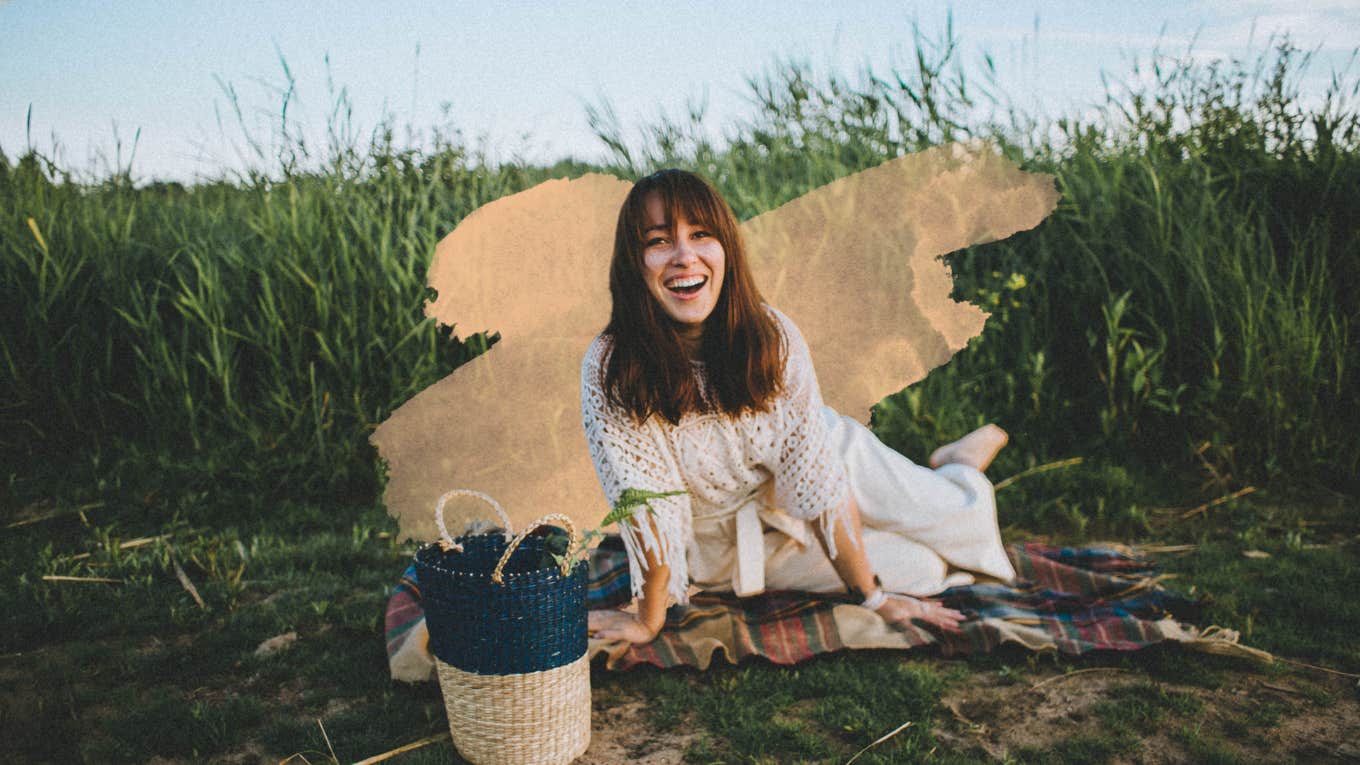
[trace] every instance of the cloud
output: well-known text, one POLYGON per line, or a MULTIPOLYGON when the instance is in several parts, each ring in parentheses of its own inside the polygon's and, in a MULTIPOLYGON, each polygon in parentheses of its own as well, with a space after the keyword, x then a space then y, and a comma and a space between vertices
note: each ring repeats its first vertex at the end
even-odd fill
POLYGON ((1263 47, 1272 36, 1288 35, 1289 39, 1302 49, 1339 50, 1347 51, 1355 48, 1360 38, 1360 5, 1351 0, 1274 0, 1270 3, 1253 1, 1228 3, 1212 0, 1205 4, 1207 8, 1218 9, 1219 21, 1208 26, 1202 38, 1207 45, 1218 48, 1263 47))
MULTIPOLYGON (((1037 36, 1040 45, 1060 44, 1102 46, 1131 49, 1150 49, 1154 47, 1167 51, 1184 50, 1191 42, 1191 36, 1176 34, 1142 34, 1113 31, 1079 30, 1053 30, 1041 28, 1037 36)), ((1034 36, 1033 28, 1018 28, 992 28, 974 36, 983 41, 993 40, 1012 41, 1034 36)))

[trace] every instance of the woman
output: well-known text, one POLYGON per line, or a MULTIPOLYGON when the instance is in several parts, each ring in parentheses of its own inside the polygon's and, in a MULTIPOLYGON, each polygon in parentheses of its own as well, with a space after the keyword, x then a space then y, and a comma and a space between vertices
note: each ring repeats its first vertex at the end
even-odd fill
POLYGON ((779 311, 762 303, 749 271, 736 221, 728 205, 706 181, 688 172, 667 169, 638 181, 620 209, 610 273, 612 312, 609 324, 588 350, 582 366, 582 421, 598 477, 611 504, 626 487, 686 493, 652 502, 653 512, 622 524, 638 612, 592 611, 588 628, 595 637, 648 643, 662 627, 668 601, 687 602, 690 585, 751 595, 768 588, 824 592, 848 589, 894 626, 918 620, 943 629, 955 629, 963 614, 919 597, 974 580, 962 568, 1007 581, 1015 576, 998 537, 991 485, 981 473, 1007 440, 1001 429, 989 425, 931 455, 933 471, 914 465, 878 441, 867 429, 823 406, 807 346, 796 326, 779 311))

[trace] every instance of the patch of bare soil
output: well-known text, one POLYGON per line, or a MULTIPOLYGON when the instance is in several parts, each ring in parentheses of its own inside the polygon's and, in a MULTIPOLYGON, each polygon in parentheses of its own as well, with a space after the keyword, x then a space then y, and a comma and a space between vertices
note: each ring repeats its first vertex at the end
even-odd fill
POLYGON ((1341 687, 1332 691, 1339 698, 1334 704, 1318 709, 1310 702, 1300 698, 1298 688, 1281 683, 1271 682, 1266 690, 1279 696, 1292 707, 1305 713, 1286 717, 1274 728, 1261 734, 1272 751, 1288 751, 1302 762, 1341 762, 1360 763, 1360 705, 1354 687, 1345 682, 1333 683, 1341 687), (1283 693, 1276 688, 1290 688, 1283 693))
POLYGON ((691 728, 687 733, 683 726, 667 731, 662 731, 649 724, 644 700, 637 698, 628 698, 605 706, 597 703, 593 711, 591 742, 587 752, 572 765, 679 765, 684 762, 684 751, 699 738, 700 732, 691 728))
MULTIPOLYGON (((1115 756, 1114 763, 1189 763, 1197 761, 1195 742, 1234 754, 1247 762, 1360 763, 1360 697, 1352 680, 1333 676, 1298 675, 1267 677, 1246 669, 1215 689, 1161 682, 1158 687, 1172 693, 1191 695, 1199 701, 1197 713, 1185 715, 1169 711, 1152 728, 1152 733, 1139 732, 1135 750, 1115 756)), ((1078 736, 1096 736, 1109 731, 1097 708, 1121 688, 1150 681, 1144 674, 1111 668, 1094 668, 1071 673, 1017 678, 993 672, 975 673, 951 690, 941 701, 947 711, 935 728, 936 740, 953 751, 1002 760, 1025 748, 1043 750, 1078 736)))

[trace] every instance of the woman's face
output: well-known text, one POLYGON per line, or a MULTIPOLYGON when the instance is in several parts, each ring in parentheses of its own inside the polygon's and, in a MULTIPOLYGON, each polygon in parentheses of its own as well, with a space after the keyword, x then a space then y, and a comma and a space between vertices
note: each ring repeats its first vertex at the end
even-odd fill
POLYGON ((722 287, 725 268, 725 255, 722 245, 708 227, 688 220, 680 213, 675 221, 669 221, 660 194, 652 193, 645 199, 646 225, 643 235, 643 277, 649 290, 668 316, 683 327, 683 335, 696 338, 702 331, 702 325, 716 306, 722 287))

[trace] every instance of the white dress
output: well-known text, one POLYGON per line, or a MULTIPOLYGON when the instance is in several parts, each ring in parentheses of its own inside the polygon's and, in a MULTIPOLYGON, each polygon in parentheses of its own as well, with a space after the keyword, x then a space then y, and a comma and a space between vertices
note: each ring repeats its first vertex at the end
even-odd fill
POLYGON ((823 405, 808 347, 796 326, 779 311, 769 308, 783 331, 788 351, 783 390, 768 411, 731 418, 717 414, 686 414, 676 426, 655 415, 640 427, 606 400, 601 372, 609 341, 601 335, 591 345, 582 364, 582 415, 590 453, 606 498, 612 505, 626 487, 656 491, 686 490, 687 494, 652 501, 652 523, 620 524, 635 596, 640 594, 647 563, 642 550, 652 550, 671 570, 667 591, 676 602, 687 603, 690 585, 707 590, 729 590, 746 597, 771 588, 815 592, 844 591, 844 586, 808 523, 820 522, 830 544, 832 523, 841 522, 850 494, 861 509, 866 556, 888 591, 923 596, 975 580, 969 571, 1008 581, 1015 575, 1000 539, 991 484, 978 470, 955 463, 933 470, 916 465, 879 441, 867 428, 823 405))

